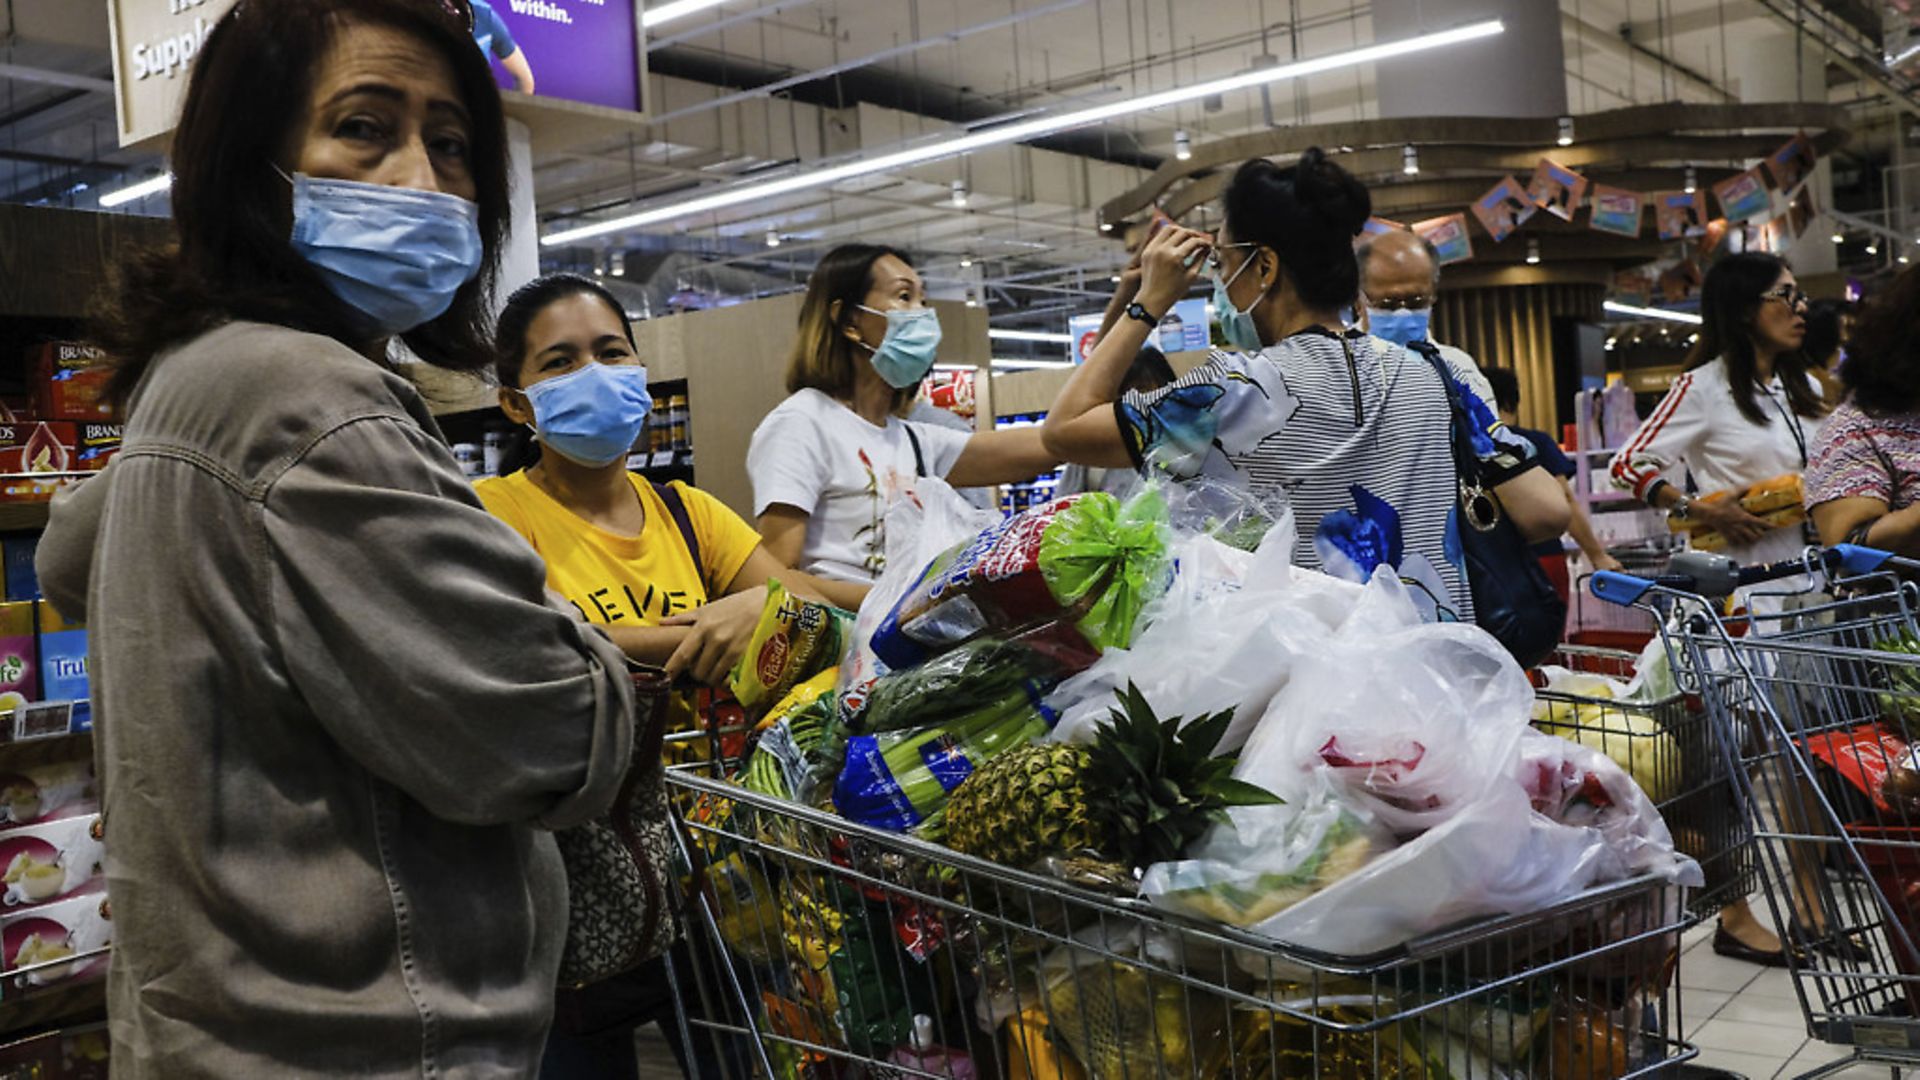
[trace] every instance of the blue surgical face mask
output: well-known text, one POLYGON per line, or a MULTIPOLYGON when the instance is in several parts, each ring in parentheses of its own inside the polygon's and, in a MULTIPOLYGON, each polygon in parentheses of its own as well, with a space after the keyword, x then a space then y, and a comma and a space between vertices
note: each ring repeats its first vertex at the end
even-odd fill
POLYGON ((1253 309, 1267 298, 1264 294, 1245 311, 1238 310, 1229 296, 1228 288, 1253 261, 1250 255, 1233 275, 1223 281, 1215 274, 1212 304, 1224 338, 1231 347, 1242 352, 1253 353, 1261 351, 1264 347, 1252 314, 1253 309))
POLYGON ((935 310, 929 307, 890 310, 885 313, 859 304, 861 310, 884 317, 888 321, 885 335, 878 348, 859 342, 870 351, 873 368, 889 386, 901 390, 917 387, 927 376, 933 367, 941 337, 941 330, 935 310))
POLYGON ((524 392, 534 410, 534 427, 542 445, 583 466, 604 467, 624 458, 638 439, 654 404, 647 388, 647 369, 637 364, 606 364, 590 361, 582 369, 529 385, 524 392))
POLYGON ((366 319, 370 331, 386 336, 404 333, 434 320, 449 309, 458 290, 478 273, 484 257, 474 202, 449 194, 297 174, 293 175, 293 247, 317 269, 333 293, 366 319))
POLYGON ((1372 335, 1402 346, 1428 338, 1431 313, 1431 308, 1391 310, 1367 307, 1369 331, 1372 335))

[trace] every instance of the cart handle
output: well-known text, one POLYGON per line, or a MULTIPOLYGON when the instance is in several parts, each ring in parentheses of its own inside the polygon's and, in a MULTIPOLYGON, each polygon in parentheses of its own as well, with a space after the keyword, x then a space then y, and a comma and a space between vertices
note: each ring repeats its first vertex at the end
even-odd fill
POLYGON ((1623 606, 1633 606, 1655 587, 1707 597, 1725 597, 1741 586, 1777 580, 1824 568, 1829 572, 1841 568, 1852 574, 1874 573, 1895 557, 1889 552, 1852 544, 1840 544, 1826 549, 1811 549, 1800 557, 1744 567, 1723 554, 1692 551, 1679 553, 1672 559, 1668 572, 1650 579, 1615 571, 1597 571, 1591 579, 1590 590, 1596 597, 1623 606))

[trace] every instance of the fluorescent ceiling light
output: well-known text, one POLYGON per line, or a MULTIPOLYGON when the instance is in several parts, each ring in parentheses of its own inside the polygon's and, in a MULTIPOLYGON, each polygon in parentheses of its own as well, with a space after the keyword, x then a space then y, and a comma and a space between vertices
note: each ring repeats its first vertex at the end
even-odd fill
POLYGON ((777 179, 741 185, 645 210, 619 218, 555 232, 542 238, 542 245, 556 246, 833 184, 859 176, 902 169, 1006 143, 1018 142, 1185 102, 1503 34, 1504 24, 1497 18, 1458 28, 1247 72, 1148 95, 1002 125, 906 149, 823 168, 805 169, 777 179))
POLYGON ((1700 325, 1703 320, 1699 314, 1657 308, 1634 306, 1609 300, 1603 302, 1603 309, 1610 313, 1634 317, 1659 319, 1695 325, 1700 325))
POLYGON ((162 174, 117 190, 101 196, 98 204, 103 208, 113 208, 124 204, 169 190, 173 179, 170 173, 162 174))
POLYGON ((718 6, 727 0, 674 0, 658 6, 649 6, 643 11, 641 19, 643 27, 650 28, 710 8, 718 6))
POLYGON ((1004 329, 988 329, 989 339, 1057 344, 1069 344, 1072 340, 1071 335, 1064 333, 1041 332, 1004 329))

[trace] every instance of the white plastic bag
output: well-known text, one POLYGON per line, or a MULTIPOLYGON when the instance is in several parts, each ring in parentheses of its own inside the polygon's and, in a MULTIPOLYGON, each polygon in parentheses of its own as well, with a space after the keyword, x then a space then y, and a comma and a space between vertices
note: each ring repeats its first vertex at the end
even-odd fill
POLYGON ((1178 571, 1170 591, 1147 612, 1146 625, 1130 650, 1110 650, 1090 669, 1062 684, 1048 702, 1061 716, 1052 736, 1056 741, 1088 742, 1128 683, 1137 686, 1159 715, 1178 715, 1191 720, 1218 711, 1235 709, 1235 717, 1215 749, 1220 754, 1240 750, 1274 697, 1290 681, 1293 656, 1323 638, 1356 611, 1362 587, 1290 565, 1296 536, 1290 515, 1283 515, 1251 556, 1206 535, 1188 535, 1175 548, 1178 571))
POLYGON ((885 671, 869 645, 876 629, 899 600, 917 583, 923 571, 937 556, 1000 520, 998 512, 976 508, 943 480, 932 476, 918 479, 911 494, 892 503, 886 514, 887 566, 858 609, 850 647, 842 659, 838 690, 843 699, 851 692, 860 693, 885 671))
POLYGON ((1506 776, 1521 734, 1526 730, 1534 693, 1526 678, 1500 643, 1482 630, 1460 623, 1420 623, 1403 585, 1388 572, 1370 580, 1352 614, 1330 637, 1293 658, 1291 682, 1272 701, 1247 743, 1234 775, 1293 801, 1306 794, 1316 771, 1329 769, 1351 802, 1401 836, 1412 835, 1445 823, 1506 776))

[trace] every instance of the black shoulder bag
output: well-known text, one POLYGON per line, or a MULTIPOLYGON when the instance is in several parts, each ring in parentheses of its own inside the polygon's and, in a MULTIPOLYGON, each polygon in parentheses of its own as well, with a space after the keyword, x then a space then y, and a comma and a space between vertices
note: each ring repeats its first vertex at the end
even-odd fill
POLYGON ((1471 443, 1471 414, 1459 397, 1460 390, 1431 342, 1414 342, 1409 347, 1429 362, 1447 394, 1451 449, 1455 467, 1461 526, 1459 536, 1478 625, 1494 636, 1525 669, 1544 663, 1563 638, 1567 609, 1523 535, 1505 513, 1496 494, 1483 482, 1483 469, 1471 443))

